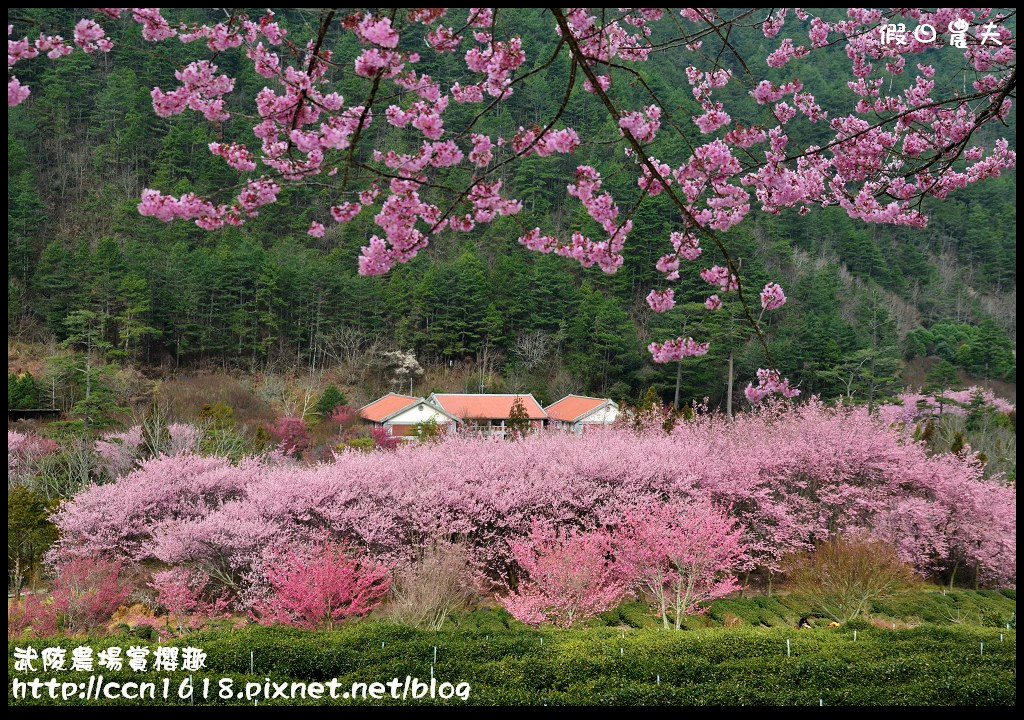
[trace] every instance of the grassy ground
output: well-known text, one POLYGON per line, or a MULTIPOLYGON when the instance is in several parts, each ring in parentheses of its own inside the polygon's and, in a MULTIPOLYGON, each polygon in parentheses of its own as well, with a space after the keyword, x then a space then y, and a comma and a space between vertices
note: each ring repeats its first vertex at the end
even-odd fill
MULTIPOLYGON (((283 628, 252 627, 241 630, 212 630, 169 641, 170 645, 200 647, 207 655, 204 670, 190 675, 196 691, 191 699, 178 696, 180 684, 190 676, 183 672, 103 672, 105 682, 156 682, 156 700, 108 701, 129 704, 250 704, 395 703, 403 700, 341 697, 355 683, 385 682, 410 676, 424 682, 468 683, 469 704, 549 704, 852 705, 1013 705, 1016 699, 1015 631, 996 626, 1015 617, 1015 592, 913 593, 874 608, 873 624, 860 620, 843 628, 792 629, 792 615, 800 611, 785 597, 734 599, 717 603, 700 623, 730 625, 677 632, 654 628, 640 606, 626 605, 596 621, 591 628, 533 630, 510 621, 504 612, 480 611, 456 616, 450 626, 435 634, 380 621, 359 622, 331 631, 312 632, 283 628), (267 683, 305 682, 325 682, 337 678, 338 699, 268 698, 267 683), (226 698, 219 697, 222 679, 230 679, 226 698), (202 697, 203 681, 209 679, 207 698, 202 697), (171 697, 162 698, 164 677, 171 697)), ((97 672, 15 672, 14 648, 60 646, 70 651, 81 644, 94 648, 153 645, 127 634, 96 638, 49 638, 14 641, 9 644, 9 704, 57 704, 46 697, 21 699, 12 696, 13 680, 57 677, 61 682, 84 683, 97 672)), ((95 700, 72 696, 68 704, 96 704, 95 700)), ((430 697, 408 703, 463 702, 430 697)))

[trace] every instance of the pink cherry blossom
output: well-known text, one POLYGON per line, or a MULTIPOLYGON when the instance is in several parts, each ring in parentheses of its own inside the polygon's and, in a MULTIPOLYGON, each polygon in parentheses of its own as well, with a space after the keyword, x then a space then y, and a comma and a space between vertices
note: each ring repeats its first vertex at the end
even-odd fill
POLYGON ((665 312, 675 307, 674 290, 670 288, 666 290, 652 290, 648 295, 646 299, 648 304, 654 312, 661 313, 665 312))
POLYGON ((752 403, 760 402, 770 395, 778 393, 787 398, 791 398, 800 394, 799 390, 790 386, 787 380, 782 378, 777 370, 771 369, 757 369, 758 385, 755 387, 749 383, 745 389, 745 397, 752 403))
POLYGON ((228 145, 220 143, 214 142, 209 145, 210 151, 214 154, 225 158, 229 166, 241 172, 255 170, 256 164, 251 153, 242 145, 235 143, 228 145))
POLYGON ((391 27, 391 18, 383 17, 378 19, 368 14, 356 26, 356 33, 363 41, 391 49, 396 47, 399 41, 399 34, 391 27))
POLYGON ((30 92, 29 88, 21 85, 17 77, 12 76, 9 80, 8 87, 8 103, 10 108, 21 103, 29 96, 30 92))
POLYGON ((511 547, 514 558, 522 573, 516 587, 497 598, 513 617, 522 622, 533 625, 549 622, 561 627, 571 627, 613 607, 620 601, 627 587, 611 561, 612 541, 608 533, 599 531, 580 533, 569 531, 560 534, 549 524, 542 524, 534 518, 528 539, 512 541, 511 547))
POLYGON ((76 25, 74 29, 74 41, 84 52, 89 53, 98 51, 103 52, 109 52, 113 46, 111 41, 107 38, 104 29, 94 21, 87 19, 82 19, 76 25))
POLYGON ((709 348, 709 342, 699 343, 688 337, 680 337, 673 340, 669 340, 662 343, 651 343, 648 348, 655 363, 665 363, 677 361, 684 357, 693 357, 705 355, 709 348))
POLYGON ((765 285, 760 294, 762 308, 766 310, 773 310, 778 308, 785 304, 787 299, 781 287, 776 283, 769 283, 765 285))
MULTIPOLYGON (((1015 486, 985 477, 973 457, 929 453, 899 430, 859 408, 827 407, 813 400, 783 407, 770 401, 730 419, 710 412, 663 431, 661 420, 638 431, 628 425, 581 437, 559 432, 538 432, 517 443, 501 443, 457 433, 437 444, 403 445, 388 453, 345 452, 330 462, 309 466, 278 456, 233 462, 187 453, 142 460, 118 480, 91 486, 61 506, 54 519, 61 533, 50 557, 57 564, 98 555, 121 560, 128 566, 148 565, 241 579, 241 586, 231 590, 232 604, 243 607, 268 587, 259 572, 279 551, 300 553, 346 538, 370 560, 389 566, 407 564, 436 538, 466 542, 474 562, 497 585, 518 569, 509 541, 527 541, 534 519, 558 531, 616 530, 626 513, 670 505, 682 513, 692 508, 694 523, 713 518, 709 505, 735 522, 750 560, 762 569, 778 569, 780 557, 833 535, 862 530, 888 542, 921 573, 947 572, 956 564, 977 567, 983 585, 1015 582, 1015 486)), ((218 596, 224 582, 213 581, 211 599, 218 596)))
MULTIPOLYGON (((726 265, 734 268, 725 233, 744 220, 755 206, 770 214, 836 206, 858 221, 922 228, 928 220, 922 198, 938 198, 1016 167, 1016 155, 1006 140, 982 128, 1010 124, 1016 45, 1004 11, 991 8, 851 8, 844 12, 776 9, 756 22, 738 22, 732 10, 685 7, 676 15, 645 7, 613 15, 585 8, 549 11, 557 44, 551 67, 571 67, 575 78, 617 125, 628 161, 624 187, 665 198, 682 227, 655 256, 657 269, 668 282, 680 279, 681 261, 699 255, 698 237, 726 252, 726 265), (697 106, 691 118, 710 141, 684 149, 659 131, 669 117, 656 99, 608 92, 644 78, 643 63, 675 51, 687 54, 681 66, 697 106), (975 71, 969 88, 951 86, 923 56, 934 47, 908 32, 906 44, 884 42, 878 26, 887 23, 936 27, 943 42, 951 23, 966 21, 973 35, 990 26, 997 42, 972 42, 960 50, 963 65, 975 71), (750 92, 727 92, 734 74, 716 60, 715 36, 770 43, 761 63, 742 57, 750 92), (789 65, 796 58, 812 63, 837 44, 849 62, 847 78, 813 79, 815 87, 805 87, 789 65), (837 85, 852 97, 844 108, 834 100, 837 85), (815 96, 830 92, 830 114, 815 96)), ((61 34, 41 34, 33 42, 9 22, 8 65, 110 50, 112 43, 103 26, 137 22, 146 42, 188 42, 193 55, 175 70, 178 87, 152 89, 153 110, 162 118, 194 110, 214 126, 218 141, 210 146, 239 177, 224 184, 245 188, 232 202, 213 201, 186 191, 176 198, 147 187, 138 204, 140 213, 166 221, 187 220, 209 230, 242 224, 289 185, 310 182, 319 176, 346 198, 331 198, 335 220, 346 221, 368 206, 380 231, 368 239, 359 260, 360 273, 380 274, 415 257, 438 232, 472 232, 478 224, 521 213, 524 207, 492 173, 509 163, 577 151, 585 140, 553 108, 505 137, 489 121, 520 88, 553 81, 560 73, 534 73, 547 58, 529 58, 521 40, 492 8, 353 10, 324 26, 323 42, 289 43, 287 24, 268 11, 257 17, 235 10, 229 18, 205 24, 178 19, 171 10, 100 8, 61 34), (212 63, 247 68, 267 82, 231 104, 250 117, 259 148, 239 144, 246 131, 226 125, 236 81, 212 63), (422 54, 461 53, 444 83, 418 70, 422 54), (385 146, 364 150, 375 113, 395 128, 416 133, 419 144, 396 140, 402 133, 380 134, 385 146), (354 68, 360 106, 339 94, 337 68, 354 68), (476 105, 469 128, 448 112, 451 102, 476 105), (265 165, 269 178, 256 177, 257 164, 265 165), (373 199, 362 196, 373 185, 373 199)), ((536 218, 523 218, 521 243, 540 252, 553 252, 612 274, 622 266, 632 226, 633 197, 612 198, 598 165, 578 165, 567 187, 601 231, 569 226, 556 235, 528 229, 542 223, 536 218)), ((737 289, 740 279, 716 266, 700 274, 722 292, 737 289)), ((9 69, 8 107, 24 103, 31 90, 9 69)))
POLYGON ((725 267, 716 265, 711 268, 700 271, 701 276, 707 283, 718 285, 722 292, 726 292, 736 290, 738 286, 736 276, 725 267))

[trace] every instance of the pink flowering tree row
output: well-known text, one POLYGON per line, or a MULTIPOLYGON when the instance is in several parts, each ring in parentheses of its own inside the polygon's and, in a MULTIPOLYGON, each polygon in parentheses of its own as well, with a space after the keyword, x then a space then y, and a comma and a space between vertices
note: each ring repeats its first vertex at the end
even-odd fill
MULTIPOLYGON (((359 272, 375 276, 412 259, 439 233, 465 233, 504 216, 519 225, 522 245, 614 273, 622 264, 635 211, 648 198, 664 195, 672 206, 675 225, 656 264, 666 287, 653 289, 647 300, 656 313, 674 307, 673 282, 711 246, 720 259, 691 267, 709 284, 708 313, 733 297, 763 345, 769 364, 746 389, 750 401, 799 392, 775 371, 753 296, 759 293, 762 313, 780 307, 787 298, 777 282, 749 292, 731 250, 727 233, 756 207, 769 214, 837 206, 861 221, 923 228, 927 221, 923 203, 1015 167, 1015 153, 1006 140, 979 129, 1009 121, 1016 78, 1015 47, 1006 12, 991 8, 893 9, 736 9, 690 8, 545 9, 545 19, 557 43, 552 54, 529 59, 515 28, 515 10, 499 8, 306 9, 290 28, 270 11, 258 17, 230 8, 218 22, 184 23, 154 8, 103 8, 61 33, 18 20, 9 24, 9 107, 30 99, 31 91, 15 74, 18 63, 112 49, 110 25, 138 23, 146 43, 184 42, 195 48, 195 60, 175 70, 176 86, 152 89, 153 112, 162 117, 191 113, 229 132, 208 148, 237 173, 237 184, 211 196, 146 189, 139 202, 139 213, 164 221, 190 221, 207 230, 243 224, 295 183, 330 187, 335 202, 307 231, 322 237, 327 223, 345 223, 366 212, 379 229, 364 241, 359 272), (565 181, 567 194, 584 209, 598 231, 545 232, 501 183, 504 170, 524 158, 573 154, 585 141, 617 146, 625 154, 636 191, 617 199, 607 190, 601 168, 581 163, 565 181), (567 68, 563 99, 535 124, 492 136, 480 131, 480 117, 502 112, 502 103, 533 83, 549 83, 548 68, 567 68), (698 111, 670 105, 645 81, 645 66, 662 58, 683 67, 698 111), (565 108, 581 92, 616 123, 615 136, 586 139, 565 123, 565 108), (849 60, 849 76, 823 78, 821 87, 805 87, 793 67, 841 50, 849 60), (244 63, 267 82, 253 97, 235 97, 236 79, 223 70, 244 63), (460 56, 458 76, 439 78, 419 70, 426 56, 460 56), (762 57, 743 57, 733 41, 750 34, 768 39, 771 50, 762 57), (960 60, 955 76, 939 77, 932 54, 942 51, 960 60), (846 105, 823 110, 815 95, 840 85, 846 105), (230 139, 235 118, 251 125, 258 147, 230 139), (368 147, 367 130, 377 122, 390 126, 380 147, 368 147), (362 85, 354 98, 339 94, 341 83, 354 78, 362 85), (453 106, 472 108, 470 122, 451 121, 453 106), (815 143, 796 143, 795 137, 820 137, 815 143)), ((709 340, 683 335, 650 345, 656 362, 706 354, 709 340)))
POLYGON ((919 418, 946 414, 962 416, 967 414, 972 405, 977 401, 982 405, 991 408, 1000 413, 1008 413, 1015 412, 1015 404, 995 395, 991 390, 973 386, 963 390, 946 390, 934 393, 924 393, 909 389, 899 395, 896 402, 885 404, 879 407, 879 416, 888 423, 903 423, 907 426, 911 426, 919 418))
POLYGON ((591 437, 536 433, 515 444, 457 436, 432 444, 400 447, 388 454, 342 453, 334 462, 312 466, 248 459, 235 465, 224 459, 186 455, 153 459, 117 482, 91 487, 63 505, 55 518, 61 536, 49 555, 54 563, 95 556, 194 573, 191 583, 205 582, 215 598, 223 591, 242 606, 266 593, 264 566, 273 559, 268 553, 294 551, 345 542, 374 562, 391 567, 405 565, 434 541, 464 542, 481 574, 496 583, 515 575, 518 561, 510 543, 529 537, 533 520, 550 523, 563 535, 618 527, 629 513, 656 506, 725 508, 739 530, 752 566, 768 572, 778 569, 780 557, 838 534, 861 530, 889 543, 922 574, 947 573, 954 567, 976 567, 981 583, 999 585, 1016 582, 1015 487, 983 478, 981 465, 971 455, 928 455, 926 448, 860 409, 829 408, 815 401, 786 409, 771 407, 729 420, 714 414, 675 424, 673 431, 612 429, 591 437))
POLYGON ((682 508, 670 505, 655 505, 628 511, 615 527, 582 532, 559 532, 550 525, 533 520, 529 536, 510 544, 519 575, 517 586, 497 598, 515 619, 536 626, 546 621, 567 628, 614 607, 631 591, 641 592, 657 609, 665 627, 680 630, 683 616, 704 612, 708 602, 740 588, 734 573, 750 566, 738 524, 720 509, 707 505, 682 508))

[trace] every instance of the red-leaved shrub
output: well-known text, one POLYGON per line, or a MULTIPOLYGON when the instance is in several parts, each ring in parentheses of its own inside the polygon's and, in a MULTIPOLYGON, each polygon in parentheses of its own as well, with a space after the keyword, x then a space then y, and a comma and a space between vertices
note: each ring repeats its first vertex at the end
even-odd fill
POLYGON ((9 606, 9 636, 14 636, 30 628, 39 636, 52 635, 59 631, 70 634, 89 631, 102 627, 129 596, 131 588, 121 575, 122 565, 120 561, 110 561, 98 558, 85 558, 58 566, 49 601, 36 594, 27 595, 22 603, 14 602, 9 606))
POLYGON ((330 627, 349 618, 366 615, 378 606, 390 587, 390 568, 376 563, 342 545, 329 544, 310 557, 304 557, 294 552, 281 553, 273 556, 263 569, 264 576, 271 588, 266 598, 254 604, 253 613, 263 625, 277 623, 307 628, 330 627))
POLYGON ((45 602, 39 594, 26 594, 20 601, 16 598, 8 605, 8 637, 13 638, 19 636, 24 632, 31 629, 38 636, 47 636, 57 634, 56 615, 51 605, 45 602))
POLYGON ((120 561, 112 561, 96 558, 66 564, 58 568, 51 595, 53 608, 56 613, 59 627, 66 632, 82 632, 102 626, 125 601, 131 592, 131 588, 121 575, 122 565, 120 561))
POLYGON ((310 438, 307 426, 304 420, 299 417, 285 417, 280 419, 274 424, 269 426, 267 430, 278 444, 281 450, 288 455, 297 456, 307 449, 310 442, 310 438))
POLYGON ((373 440, 376 447, 382 450, 389 451, 396 449, 401 442, 399 438, 392 435, 386 427, 374 427, 369 430, 369 435, 373 440))

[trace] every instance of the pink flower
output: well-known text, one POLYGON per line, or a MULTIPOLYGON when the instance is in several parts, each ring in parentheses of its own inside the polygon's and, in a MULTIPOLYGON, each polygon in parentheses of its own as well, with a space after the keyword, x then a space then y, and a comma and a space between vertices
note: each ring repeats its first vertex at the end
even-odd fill
POLYGON ((662 343, 651 343, 648 348, 655 363, 665 363, 679 360, 684 357, 702 356, 708 352, 709 343, 699 343, 688 337, 684 338, 680 337, 673 340, 669 340, 662 343))
POLYGON ((82 19, 76 25, 74 29, 74 41, 84 52, 89 53, 97 51, 108 52, 112 46, 102 27, 92 20, 86 19, 82 19))
POLYGON ((539 522, 535 517, 531 522, 531 532, 527 539, 513 541, 511 549, 517 563, 523 571, 516 589, 509 587, 506 595, 497 598, 518 621, 533 625, 550 622, 560 627, 571 627, 613 607, 619 602, 627 586, 617 575, 609 557, 612 551, 611 536, 605 531, 581 533, 572 531, 559 532, 552 524, 539 522))
POLYGON ((256 169, 256 164, 251 153, 242 145, 235 143, 229 145, 213 142, 209 144, 210 151, 214 154, 223 157, 232 168, 241 171, 250 171, 256 169))
POLYGON ((519 242, 531 250, 546 253, 550 253, 558 247, 558 242, 556 238, 542 234, 540 228, 534 228, 519 238, 519 242))
POLYGON ((764 310, 773 310, 782 306, 786 303, 787 299, 781 287, 776 283, 769 282, 765 285, 760 294, 761 303, 764 310))
POLYGON ((430 113, 417 115, 412 122, 413 126, 418 129, 429 139, 439 139, 443 133, 443 122, 438 115, 430 113))
POLYGON ((469 155, 470 161, 480 167, 484 167, 490 163, 493 158, 492 145, 490 137, 486 135, 473 133, 470 138, 473 143, 473 150, 469 155))
POLYGON ((666 274, 668 280, 673 280, 678 279, 679 275, 680 260, 678 254, 669 254, 661 257, 656 264, 656 269, 660 272, 666 274))
POLYGON ((336 222, 340 223, 349 221, 356 217, 363 207, 360 203, 346 202, 340 205, 332 206, 330 210, 332 216, 336 222))
POLYGON ((481 102, 483 99, 483 89, 478 85, 463 86, 456 82, 449 90, 457 103, 481 102))
POLYGON ((700 116, 696 116, 692 118, 702 133, 710 133, 731 122, 731 117, 721 110, 723 104, 717 103, 715 108, 707 111, 706 113, 700 116))
POLYGON ((711 284, 717 284, 723 292, 735 290, 738 288, 738 278, 725 267, 716 265, 709 269, 701 270, 700 275, 705 281, 711 284))
POLYGON ((392 28, 390 18, 386 17, 376 19, 371 15, 367 15, 356 27, 356 33, 363 41, 387 48, 395 48, 399 41, 399 34, 392 28))
POLYGON ((749 383, 745 389, 745 395, 749 402, 755 404, 772 394, 778 393, 787 398, 791 398, 800 394, 799 390, 790 386, 788 380, 782 379, 778 371, 773 369, 757 369, 758 383, 756 387, 749 383))
POLYGON ((462 37, 455 34, 454 29, 439 24, 438 27, 428 32, 426 38, 427 42, 436 52, 443 53, 456 51, 461 43, 462 37))
POLYGON ((308 235, 319 238, 324 236, 325 232, 325 227, 321 222, 313 221, 310 226, 307 232, 308 235))
POLYGON ((712 311, 720 309, 723 305, 722 301, 717 294, 708 297, 705 301, 705 305, 707 309, 712 311))
POLYGON ((155 42, 175 36, 177 33, 162 16, 159 9, 155 8, 132 8, 133 19, 143 26, 142 33, 144 39, 150 42, 155 42))
POLYGON ((12 76, 9 80, 8 87, 8 103, 9 107, 16 106, 25 100, 30 95, 30 90, 27 86, 22 86, 17 77, 12 76))
POLYGON ((628 130, 638 142, 645 143, 653 141, 660 126, 661 108, 656 105, 652 105, 644 108, 643 112, 635 111, 625 113, 619 120, 619 126, 623 132, 628 130))
POLYGON ((646 299, 648 304, 655 313, 663 313, 675 307, 674 290, 670 288, 665 290, 652 290, 648 295, 646 299))

